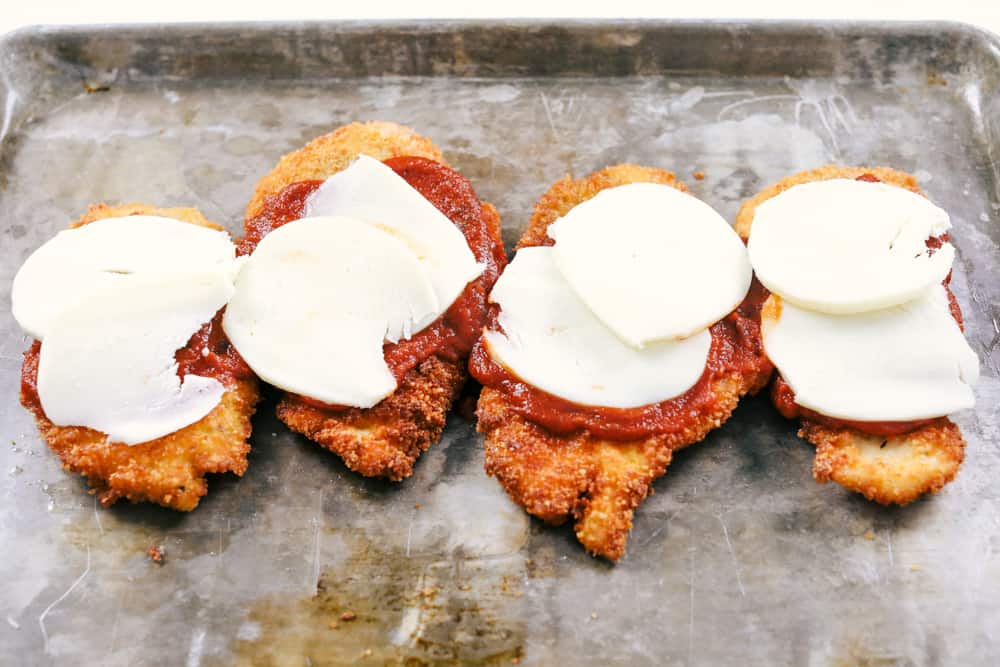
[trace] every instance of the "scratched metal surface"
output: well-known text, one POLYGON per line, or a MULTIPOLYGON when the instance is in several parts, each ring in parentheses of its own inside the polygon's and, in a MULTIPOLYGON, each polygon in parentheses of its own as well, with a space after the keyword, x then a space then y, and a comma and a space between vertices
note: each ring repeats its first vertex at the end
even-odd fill
POLYGON ((34 28, 0 42, 3 104, 0 157, 0 663, 133 665, 508 664, 810 664, 987 665, 1000 661, 1000 454, 997 450, 1000 185, 1000 49, 996 38, 954 25, 899 26, 712 23, 619 23, 557 25, 509 24, 297 25, 58 30, 34 28), (952 212, 958 256, 953 284, 966 313, 967 335, 983 361, 976 410, 957 416, 970 444, 960 477, 938 496, 903 509, 884 509, 810 478, 811 450, 762 398, 745 401, 729 424, 678 457, 638 513, 628 555, 616 568, 585 556, 567 529, 545 529, 525 517, 482 470, 481 442, 471 425, 457 416, 408 481, 396 486, 360 479, 336 459, 278 425, 269 399, 257 415, 249 470, 244 478, 216 477, 198 511, 184 515, 149 506, 97 507, 80 478, 63 473, 17 402, 19 358, 26 343, 9 314, 9 281, 23 258, 92 202, 130 200, 196 206, 235 232, 255 180, 285 151, 354 119, 391 119, 429 134, 502 214, 508 245, 525 225, 532 203, 556 178, 626 161, 671 168, 730 219, 741 200, 782 175, 825 163, 886 164, 915 173, 932 198, 952 212), (144 553, 150 545, 164 545, 167 562, 157 567, 144 553), (346 610, 358 619, 329 627, 346 610))

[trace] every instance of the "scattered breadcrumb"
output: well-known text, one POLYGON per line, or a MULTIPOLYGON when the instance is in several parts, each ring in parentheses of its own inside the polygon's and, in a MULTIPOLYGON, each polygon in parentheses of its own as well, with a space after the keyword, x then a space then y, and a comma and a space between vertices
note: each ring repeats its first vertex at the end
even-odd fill
POLYGON ((596 612, 592 612, 590 616, 592 620, 593 618, 595 621, 598 617, 598 613, 596 612))
POLYGON ((922 571, 924 567, 914 564, 916 565, 911 565, 910 570, 913 571, 922 571))
POLYGON ((705 179, 705 172, 699 170, 699 171, 694 171, 693 176, 695 180, 701 181, 705 179))
POLYGON ((864 535, 865 539, 870 541, 874 540, 874 533, 871 531, 867 531, 864 535))
POLYGON ((366 657, 370 657, 373 653, 372 649, 368 648, 363 652, 363 656, 366 657))
POLYGON ((355 613, 352 611, 345 611, 340 615, 340 620, 347 622, 353 621, 357 618, 355 613))
POLYGON ((329 628, 333 630, 334 630, 338 629, 339 625, 337 621, 331 621, 329 624, 329 628))
POLYGON ((424 598, 433 596, 437 593, 437 589, 432 587, 425 587, 421 592, 421 594, 424 598))
POLYGON ((150 546, 147 552, 148 557, 155 563, 159 565, 162 565, 164 561, 165 551, 162 546, 150 546))
POLYGON ((940 86, 947 86, 947 80, 943 76, 936 72, 929 72, 926 78, 927 84, 933 86, 935 85, 940 86))

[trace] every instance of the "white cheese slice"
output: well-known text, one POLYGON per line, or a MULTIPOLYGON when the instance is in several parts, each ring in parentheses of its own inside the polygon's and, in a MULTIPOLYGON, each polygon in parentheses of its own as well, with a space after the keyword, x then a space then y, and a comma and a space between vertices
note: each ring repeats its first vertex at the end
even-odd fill
POLYGON ((753 275, 744 245, 726 221, 707 204, 670 186, 647 183, 636 183, 604 190, 577 206, 550 226, 547 234, 556 241, 554 252, 555 262, 573 290, 606 326, 632 347, 641 348, 655 341, 685 338, 708 327, 732 311, 745 297, 753 275))
POLYGON ((834 315, 802 309, 773 295, 765 304, 762 315, 762 332, 765 351, 794 391, 798 404, 827 416, 858 421, 904 421, 937 417, 971 407, 974 401, 972 386, 978 378, 978 360, 951 315, 945 287, 938 285, 921 298, 883 310, 857 314, 834 315))
POLYGON ((282 389, 328 403, 366 408, 374 405, 393 392, 397 383, 384 360, 382 343, 406 338, 438 317, 441 310, 431 282, 422 264, 406 245, 388 231, 354 219, 335 217, 303 218, 280 227, 264 237, 237 277, 235 293, 224 314, 224 331, 246 362, 262 379, 282 389))
POLYGON ((760 282, 773 292, 801 307, 832 313, 859 313, 901 304, 919 296, 942 281, 950 271, 954 256, 954 247, 947 243, 931 254, 925 244, 926 239, 944 234, 951 227, 948 214, 925 198, 906 189, 886 184, 834 178, 795 186, 764 202, 756 209, 748 245, 751 262, 760 282))
POLYGON ((106 433, 110 441, 137 444, 165 436, 201 419, 217 405, 226 389, 218 380, 188 374, 182 382, 177 375, 176 351, 186 345, 192 335, 224 306, 234 290, 230 278, 219 270, 199 273, 139 275, 83 296, 50 319, 50 328, 41 347, 38 374, 38 394, 46 415, 55 425, 84 426, 106 433))
POLYGON ((486 348, 493 358, 522 380, 551 394, 578 404, 619 408, 634 408, 674 398, 692 387, 703 374, 711 342, 711 334, 705 329, 684 340, 652 343, 640 351, 624 343, 603 324, 575 293, 556 266, 553 248, 529 247, 519 250, 494 287, 490 299, 501 306, 498 322, 504 333, 489 330, 485 334, 486 348))
POLYGON ((227 233, 163 217, 137 215, 104 219, 76 228, 62 231, 31 254, 14 277, 12 289, 12 311, 20 326, 31 336, 43 341, 50 328, 50 322, 65 308, 94 292, 134 275, 196 272, 217 269, 231 272, 236 251, 227 233))
POLYGON ((380 161, 361 154, 349 167, 329 177, 306 201, 305 216, 338 216, 358 219, 385 229, 405 242, 419 259, 431 281, 442 311, 446 310, 462 292, 468 283, 480 275, 484 267, 478 264, 461 231, 441 212, 388 166, 380 161))

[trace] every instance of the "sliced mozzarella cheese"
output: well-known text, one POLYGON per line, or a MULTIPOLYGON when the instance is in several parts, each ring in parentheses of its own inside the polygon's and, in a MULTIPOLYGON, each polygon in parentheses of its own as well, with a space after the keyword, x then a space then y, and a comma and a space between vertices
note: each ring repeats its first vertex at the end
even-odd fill
POLYGON ((65 308, 94 292, 134 275, 194 272, 217 269, 231 271, 236 251, 227 233, 163 217, 138 215, 99 220, 81 227, 62 231, 35 251, 21 267, 14 279, 12 290, 12 311, 20 326, 31 336, 43 341, 50 328, 50 322, 65 308))
POLYGON ((405 242, 419 259, 431 281, 442 311, 447 309, 462 292, 467 284, 482 272, 483 266, 478 264, 461 231, 441 212, 388 166, 369 156, 361 155, 348 168, 329 177, 306 201, 305 216, 339 216, 358 219, 385 229, 405 242))
POLYGON ((666 185, 637 183, 604 190, 575 207, 549 227, 548 235, 555 240, 554 260, 572 289, 606 326, 632 347, 641 348, 655 341, 680 339, 701 331, 731 312, 745 297, 753 275, 744 245, 726 221, 706 203, 666 185))
POLYGON ((694 385, 703 374, 711 342, 711 333, 703 330, 684 340, 652 343, 640 350, 625 344, 604 325, 574 292, 555 265, 553 248, 530 247, 519 250, 494 287, 490 299, 501 307, 498 323, 504 332, 490 331, 485 332, 486 348, 494 359, 524 381, 549 393, 575 403, 618 408, 639 407, 676 397, 694 385))
POLYGON ((160 438, 201 419, 217 405, 226 389, 217 379, 188 375, 180 381, 174 352, 185 346, 192 335, 224 306, 234 290, 230 278, 221 271, 199 273, 139 275, 107 287, 92 291, 54 315, 41 349, 38 372, 38 394, 46 415, 54 424, 89 427, 107 434, 110 441, 135 444, 160 438))
POLYGON ((431 282, 420 261, 403 242, 383 229, 349 218, 319 217, 302 219, 283 226, 265 236, 237 277, 236 291, 224 315, 224 330, 243 358, 261 378, 282 389, 328 403, 361 407, 372 407, 395 390, 397 382, 384 361, 382 349, 384 341, 406 338, 435 319, 441 310, 431 282))
POLYGON ((773 295, 765 304, 762 315, 763 342, 766 352, 795 393, 798 404, 827 416, 858 421, 904 421, 937 417, 971 407, 974 400, 971 386, 978 379, 978 361, 949 312, 948 298, 944 288, 938 284, 920 298, 888 309, 859 314, 835 315, 802 309, 773 295))
POLYGON ((773 292, 799 307, 833 313, 857 313, 881 309, 917 298, 946 278, 954 259, 954 248, 948 243, 929 254, 926 239, 944 234, 951 227, 947 213, 917 193, 887 184, 834 178, 795 186, 764 202, 756 209, 748 245, 751 261, 760 281, 773 292))

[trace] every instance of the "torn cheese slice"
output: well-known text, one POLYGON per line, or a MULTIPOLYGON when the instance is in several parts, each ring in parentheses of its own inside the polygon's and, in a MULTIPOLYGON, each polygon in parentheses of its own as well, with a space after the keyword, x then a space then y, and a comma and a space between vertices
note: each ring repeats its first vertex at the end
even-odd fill
POLYGON ((912 191, 883 183, 833 179, 796 185, 756 207, 748 247, 753 268, 762 284, 788 302, 804 308, 832 313, 857 313, 883 309, 921 296, 948 276, 954 257, 954 247, 947 243, 932 253, 926 248, 926 240, 944 234, 950 227, 948 213, 912 191))
POLYGON ((950 313, 948 297, 944 287, 937 284, 921 298, 883 310, 857 314, 834 315, 802 309, 772 294, 762 310, 762 332, 765 351, 794 391, 799 405, 831 417, 859 421, 905 421, 937 417, 971 407, 974 401, 972 386, 978 378, 978 360, 950 313))
POLYGON ((224 331, 249 366, 264 380, 284 390, 328 403, 366 408, 376 404, 395 390, 397 383, 383 357, 383 342, 405 339, 437 318, 441 309, 430 280, 422 264, 405 243, 383 229, 348 217, 303 218, 280 227, 263 238, 237 277, 236 290, 224 314, 224 331))
POLYGON ((603 323, 630 346, 641 348, 656 341, 682 339, 705 329, 738 307, 750 287, 752 272, 745 247, 730 225, 709 205, 668 185, 636 183, 603 190, 592 198, 576 206, 549 227, 548 235, 555 240, 554 259, 569 285, 603 323))
POLYGON ((232 271, 235 248, 226 232, 158 216, 137 215, 101 220, 60 232, 30 255, 14 278, 12 289, 12 311, 20 326, 31 336, 43 341, 50 328, 50 322, 66 307, 105 287, 137 274, 162 274, 211 270, 232 271))
POLYGON ((484 268, 477 261, 460 230, 440 211, 387 165, 369 156, 360 155, 349 167, 331 176, 305 201, 305 216, 338 216, 358 219, 385 229, 406 243, 419 259, 431 281, 442 310, 447 309, 463 291, 469 282, 479 276, 484 268))
POLYGON ((501 307, 498 322, 502 331, 487 331, 484 337, 486 348, 492 358, 522 380, 546 392, 577 404, 621 408, 634 408, 674 398, 692 387, 704 373, 712 335, 705 329, 684 340, 652 343, 640 351, 624 343, 607 328, 575 293, 556 266, 553 249, 548 247, 529 247, 519 250, 496 284, 489 298, 501 307))
POLYGON ((87 427, 106 433, 110 441, 133 445, 165 436, 201 419, 218 404, 226 388, 216 379, 187 374, 181 382, 174 355, 228 300, 234 288, 228 275, 218 271, 136 275, 127 280, 89 292, 51 318, 49 330, 41 346, 37 385, 40 402, 48 419, 58 425, 87 427))

